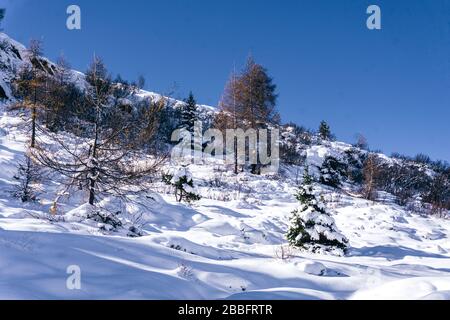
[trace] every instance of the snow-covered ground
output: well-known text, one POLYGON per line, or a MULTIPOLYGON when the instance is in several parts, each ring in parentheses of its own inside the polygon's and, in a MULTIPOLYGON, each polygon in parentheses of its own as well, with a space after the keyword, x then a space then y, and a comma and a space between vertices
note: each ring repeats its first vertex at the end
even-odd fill
MULTIPOLYGON (((144 237, 130 238, 121 233, 103 232, 95 224, 73 218, 83 209, 78 198, 68 199, 58 213, 67 215, 64 221, 35 218, 47 215, 58 188, 57 181, 44 183, 40 203, 25 205, 10 196, 17 163, 23 156, 26 140, 26 126, 21 118, 2 111, 0 123, 0 298, 7 299, 360 299, 450 299, 450 221, 409 212, 391 203, 375 203, 324 188, 323 192, 338 227, 349 240, 351 247, 347 256, 318 255, 292 250, 287 247, 285 237, 291 212, 298 206, 295 197, 295 169, 285 167, 282 175, 277 177, 261 177, 243 174, 238 177, 219 170, 214 166, 195 166, 191 168, 203 199, 191 206, 176 203, 173 196, 165 192, 164 186, 154 186, 159 193, 152 194, 154 201, 149 201, 149 206, 127 207, 140 216, 144 237), (78 265, 81 270, 81 290, 69 290, 66 285, 68 266, 78 265)), ((312 149, 309 153, 310 161, 318 161, 321 150, 312 149)))

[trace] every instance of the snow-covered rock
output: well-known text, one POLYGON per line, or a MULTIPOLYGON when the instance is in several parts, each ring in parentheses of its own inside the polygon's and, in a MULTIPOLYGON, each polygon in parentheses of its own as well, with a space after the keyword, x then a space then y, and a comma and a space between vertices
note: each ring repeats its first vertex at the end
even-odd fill
POLYGON ((303 262, 297 263, 296 265, 300 271, 311 275, 322 276, 326 274, 327 270, 326 266, 319 262, 313 261, 305 261, 303 262))

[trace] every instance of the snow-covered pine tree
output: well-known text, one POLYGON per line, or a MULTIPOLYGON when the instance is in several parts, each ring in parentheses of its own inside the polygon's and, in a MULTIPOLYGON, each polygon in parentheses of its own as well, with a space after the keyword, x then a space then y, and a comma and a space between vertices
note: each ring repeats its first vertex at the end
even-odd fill
POLYGON ((334 220, 327 211, 322 201, 317 199, 313 189, 313 180, 306 167, 304 175, 303 183, 299 188, 296 197, 301 204, 299 208, 294 211, 290 220, 291 224, 288 231, 287 236, 289 243, 293 246, 317 252, 322 251, 331 251, 334 249, 340 249, 345 252, 347 246, 348 240, 338 231, 334 220))
POLYGON ((321 177, 320 178, 320 183, 336 188, 340 187, 342 182, 343 176, 344 178, 348 169, 347 164, 343 162, 332 156, 327 156, 320 170, 321 177))
POLYGON ((185 201, 185 202, 189 203, 200 200, 201 196, 197 193, 192 176, 191 172, 189 171, 187 167, 182 167, 174 174, 167 174, 163 175, 163 180, 166 184, 174 187, 176 201, 179 202, 185 201))
POLYGON ((14 178, 18 183, 13 193, 14 197, 19 198, 23 202, 31 202, 36 201, 37 195, 36 183, 38 183, 41 177, 41 173, 39 168, 33 161, 31 157, 26 153, 23 160, 19 162, 18 167, 18 171, 14 178))
POLYGON ((182 109, 181 112, 181 122, 180 127, 185 129, 192 133, 194 132, 194 129, 195 121, 197 121, 198 117, 197 103, 192 92, 190 92, 188 99, 185 100, 185 104, 182 109))

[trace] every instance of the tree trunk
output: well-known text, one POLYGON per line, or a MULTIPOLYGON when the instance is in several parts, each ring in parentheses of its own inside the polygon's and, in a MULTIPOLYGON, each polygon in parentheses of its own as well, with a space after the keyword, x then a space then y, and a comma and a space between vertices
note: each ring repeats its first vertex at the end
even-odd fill
POLYGON ((177 188, 175 188, 175 197, 177 202, 181 202, 182 200, 182 191, 177 188))
POLYGON ((31 148, 35 148, 36 130, 36 117, 37 119, 36 111, 36 107, 34 103, 32 110, 32 125, 31 142, 31 148))
POLYGON ((90 179, 89 197, 89 203, 90 205, 94 205, 95 203, 95 181, 94 179, 90 179))
POLYGON ((234 174, 238 175, 236 174, 240 173, 238 171, 238 151, 237 138, 234 138, 234 174))
POLYGON ((91 152, 91 159, 93 167, 92 166, 91 172, 91 176, 89 179, 89 204, 94 206, 95 202, 95 187, 97 176, 97 158, 96 160, 97 155, 98 141, 99 135, 100 107, 97 107, 96 122, 95 120, 94 128, 95 134, 94 141, 91 152))

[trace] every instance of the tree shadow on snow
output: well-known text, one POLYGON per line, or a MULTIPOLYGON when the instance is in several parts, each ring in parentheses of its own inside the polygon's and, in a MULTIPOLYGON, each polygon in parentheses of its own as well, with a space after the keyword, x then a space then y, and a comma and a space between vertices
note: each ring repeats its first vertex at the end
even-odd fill
POLYGON ((349 251, 349 256, 357 256, 378 257, 385 258, 389 260, 399 260, 403 259, 408 256, 420 257, 435 258, 440 258, 449 259, 446 256, 437 254, 430 253, 423 251, 405 247, 389 245, 383 246, 376 246, 370 247, 354 248, 349 251))
POLYGON ((248 218, 248 216, 244 215, 233 210, 225 207, 214 205, 206 205, 202 207, 208 208, 212 208, 211 209, 212 212, 220 214, 234 217, 239 218, 248 218))

